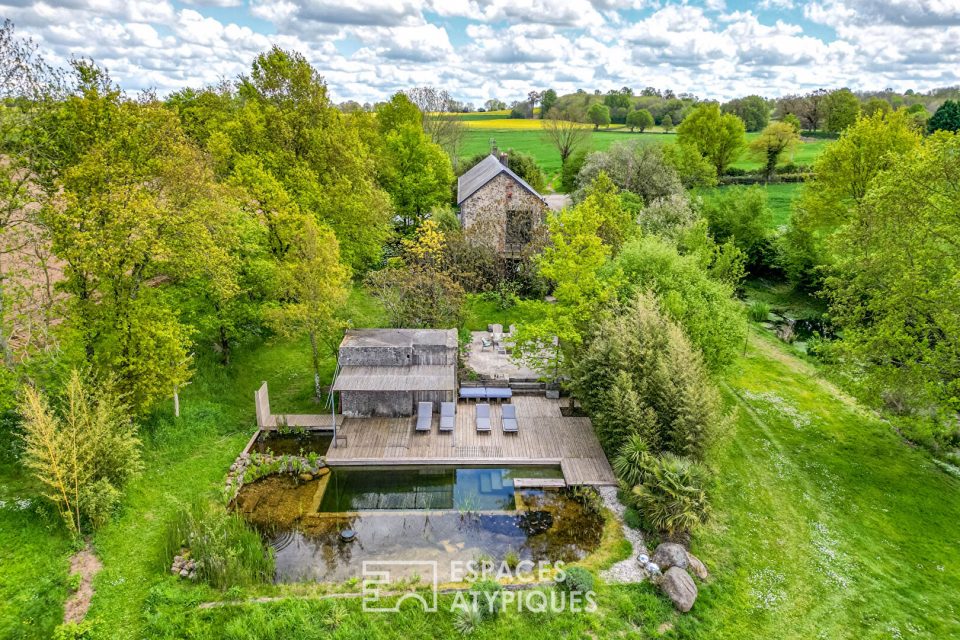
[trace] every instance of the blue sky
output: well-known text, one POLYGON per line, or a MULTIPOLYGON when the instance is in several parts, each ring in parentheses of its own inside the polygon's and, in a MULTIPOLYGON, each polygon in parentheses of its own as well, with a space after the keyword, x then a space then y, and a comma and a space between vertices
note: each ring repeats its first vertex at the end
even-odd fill
POLYGON ((32 37, 50 60, 63 63, 73 56, 89 56, 108 68, 115 80, 129 92, 153 88, 161 93, 231 79, 246 71, 255 55, 274 45, 302 52, 325 77, 335 100, 377 101, 400 89, 428 84, 447 88, 456 98, 480 105, 487 99, 517 100, 533 89, 555 88, 558 92, 652 86, 719 100, 757 92, 770 97, 825 87, 921 89, 960 84, 960 0, 689 0, 273 0, 0 0, 0 16, 13 19, 20 34, 32 37))

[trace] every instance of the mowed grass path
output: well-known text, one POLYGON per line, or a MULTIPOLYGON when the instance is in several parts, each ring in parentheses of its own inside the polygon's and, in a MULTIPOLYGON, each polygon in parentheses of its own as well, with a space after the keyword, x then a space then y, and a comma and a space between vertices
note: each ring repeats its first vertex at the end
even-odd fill
POLYGON ((749 349, 726 380, 725 396, 736 411, 736 432, 714 457, 718 480, 713 499, 715 518, 695 540, 694 551, 710 565, 717 579, 703 591, 693 615, 681 624, 700 638, 960 638, 960 482, 933 464, 928 456, 902 442, 888 426, 869 415, 822 378, 810 365, 788 354, 771 338, 754 336, 749 349))

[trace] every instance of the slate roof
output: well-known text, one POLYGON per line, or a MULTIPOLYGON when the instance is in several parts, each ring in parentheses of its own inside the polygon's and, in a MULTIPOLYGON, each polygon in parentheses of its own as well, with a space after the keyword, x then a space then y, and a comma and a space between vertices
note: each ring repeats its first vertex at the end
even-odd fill
POLYGON ((459 205, 494 178, 501 173, 506 173, 532 194, 538 197, 542 198, 530 185, 505 165, 492 153, 458 178, 458 191, 457 204, 459 205))
POLYGON ((458 338, 456 329, 352 329, 346 331, 340 347, 407 347, 431 345, 453 348, 458 347, 458 338))

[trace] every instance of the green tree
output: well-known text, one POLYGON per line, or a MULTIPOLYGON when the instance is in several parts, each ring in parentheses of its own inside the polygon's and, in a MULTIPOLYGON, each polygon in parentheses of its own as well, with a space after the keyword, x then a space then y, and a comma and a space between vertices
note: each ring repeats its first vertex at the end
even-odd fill
POLYGON ((398 92, 388 102, 378 106, 377 117, 382 143, 379 153, 380 174, 379 183, 390 196, 395 213, 402 219, 406 231, 416 228, 433 207, 446 203, 450 198, 450 188, 454 177, 449 157, 440 146, 430 141, 421 124, 422 114, 403 92, 398 92))
POLYGON ((828 240, 835 259, 826 282, 832 317, 842 330, 841 350, 849 357, 843 358, 874 398, 900 413, 922 413, 929 416, 936 407, 943 411, 943 432, 950 430, 960 404, 960 297, 956 293, 960 274, 960 228, 956 204, 960 199, 960 134, 940 132, 911 148, 878 173, 858 206, 850 210, 850 219, 828 240))
POLYGON ((739 303, 734 299, 732 286, 712 279, 696 255, 680 255, 674 243, 652 236, 645 236, 626 243, 608 270, 619 277, 621 297, 625 299, 636 292, 650 291, 655 295, 664 313, 680 325, 689 339, 702 353, 707 367, 712 371, 722 370, 732 363, 743 346, 746 335, 746 322, 739 303))
POLYGON ((561 163, 565 168, 570 157, 583 147, 589 138, 589 130, 585 128, 569 113, 554 107, 549 112, 543 124, 543 135, 557 150, 561 158, 561 163))
POLYGON ((801 123, 798 117, 795 114, 789 113, 783 116, 780 121, 791 126, 799 136, 801 132, 801 123))
POLYGON ((828 131, 839 133, 844 130, 855 122, 860 113, 860 101, 848 88, 832 91, 825 99, 825 126, 828 131))
POLYGON ((335 234, 328 228, 318 226, 309 216, 301 219, 302 226, 291 239, 291 248, 282 264, 279 275, 280 303, 268 311, 267 318, 278 333, 289 336, 308 336, 311 347, 311 360, 316 401, 323 399, 320 381, 320 358, 319 343, 330 343, 343 329, 336 315, 345 302, 348 295, 349 269, 340 263, 339 247, 335 234))
MULTIPOLYGON (((578 176, 578 182, 586 190, 600 174, 604 174, 619 188, 639 195, 645 203, 683 191, 683 187, 677 172, 667 160, 662 145, 645 144, 637 140, 628 140, 614 144, 606 151, 597 151, 589 154, 578 176)), ((583 193, 578 191, 574 196, 575 201, 582 199, 583 193)))
POLYGON ((611 117, 610 108, 606 105, 602 103, 595 103, 588 108, 587 115, 588 119, 594 126, 594 130, 598 130, 600 126, 609 126, 611 122, 611 117))
POLYGON ((541 94, 540 101, 540 118, 545 119, 550 110, 554 107, 558 100, 558 96, 555 90, 551 89, 547 89, 541 94))
POLYGON ((725 424, 717 391, 710 381, 701 356, 678 325, 662 311, 653 295, 640 293, 636 295, 622 312, 604 317, 587 346, 579 355, 571 376, 576 395, 592 418, 601 442, 610 455, 615 454, 632 435, 642 436, 654 452, 669 452, 701 458, 715 435, 725 424))
POLYGON ((638 110, 632 111, 627 115, 626 122, 627 126, 629 126, 631 131, 638 129, 642 132, 646 129, 651 127, 654 125, 654 121, 653 117, 647 109, 640 109, 638 110))
POLYGON ((677 129, 678 142, 696 148, 703 157, 707 158, 716 169, 717 176, 722 175, 726 168, 737 159, 746 142, 744 124, 735 114, 722 114, 717 103, 701 103, 683 121, 677 129))
POLYGON ((769 181, 775 174, 776 167, 783 153, 794 148, 799 141, 799 136, 791 125, 781 122, 774 122, 769 125, 749 144, 750 153, 763 161, 765 181, 769 181))
POLYGON ((128 480, 142 468, 137 427, 131 422, 129 410, 109 380, 100 384, 90 383, 75 368, 70 374, 62 401, 54 404, 44 393, 30 386, 24 388, 21 410, 23 417, 23 464, 45 488, 44 496, 56 505, 62 518, 74 535, 79 535, 88 523, 96 529, 107 521, 118 503, 120 491, 128 480))
POLYGON ((767 102, 763 97, 756 95, 751 95, 742 98, 738 98, 725 103, 722 107, 722 112, 733 114, 740 118, 744 123, 746 131, 752 132, 761 130, 765 128, 769 122, 770 108, 767 102))
POLYGON ((864 115, 868 117, 876 113, 890 113, 892 110, 890 103, 883 99, 874 97, 867 101, 863 108, 864 115))
POLYGON ((703 215, 708 221, 710 233, 717 243, 732 241, 747 257, 749 264, 755 266, 761 264, 772 223, 772 215, 767 203, 767 191, 760 186, 747 187, 728 187, 706 200, 703 206, 703 215))
POLYGON ((808 287, 816 286, 819 278, 819 269, 831 261, 823 240, 837 228, 852 219, 866 194, 868 186, 879 172, 889 167, 918 146, 920 137, 903 111, 890 114, 877 113, 872 116, 860 118, 820 155, 815 165, 816 180, 806 182, 783 242, 783 260, 790 278, 797 284, 808 287))
POLYGON ((661 127, 663 128, 664 132, 669 133, 673 128, 674 124, 673 120, 669 114, 663 116, 661 120, 661 127))
POLYGON ((936 111, 930 118, 927 123, 928 131, 932 133, 940 130, 956 132, 960 131, 960 100, 946 100, 936 111))

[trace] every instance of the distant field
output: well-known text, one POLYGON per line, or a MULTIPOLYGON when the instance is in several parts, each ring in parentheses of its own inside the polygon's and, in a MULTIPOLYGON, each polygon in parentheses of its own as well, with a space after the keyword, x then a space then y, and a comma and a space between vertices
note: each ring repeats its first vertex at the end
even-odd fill
MULTIPOLYGON (((493 139, 501 149, 512 148, 533 155, 550 180, 561 170, 560 156, 542 131, 542 121, 535 119, 511 119, 507 111, 463 114, 458 116, 468 126, 461 152, 463 158, 489 151, 493 139)), ((589 150, 605 150, 616 141, 634 139, 656 144, 674 141, 673 133, 666 134, 658 128, 641 133, 631 132, 624 125, 614 125, 590 133, 589 150)), ((804 139, 791 154, 785 155, 781 163, 811 164, 831 140, 822 139, 804 139)), ((761 162, 750 157, 746 149, 733 167, 746 170, 761 168, 761 162)), ((759 134, 751 133, 746 135, 749 142, 759 134)))

